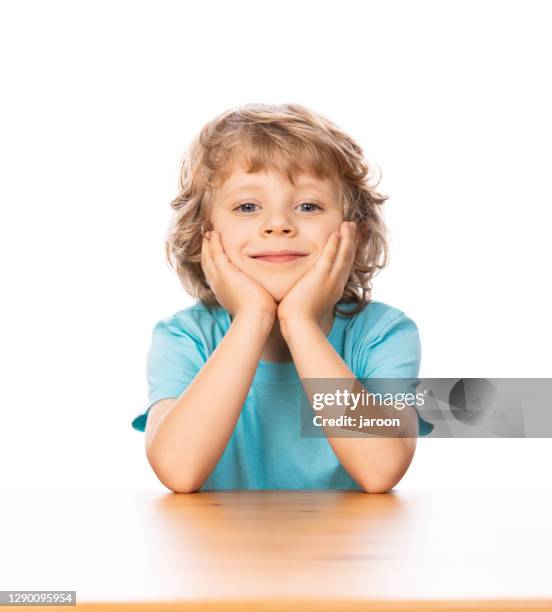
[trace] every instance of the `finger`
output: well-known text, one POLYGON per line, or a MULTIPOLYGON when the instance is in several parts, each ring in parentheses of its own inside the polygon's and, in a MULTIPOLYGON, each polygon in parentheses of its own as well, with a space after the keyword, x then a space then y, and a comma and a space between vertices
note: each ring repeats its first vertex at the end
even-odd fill
POLYGON ((328 238, 322 252, 321 256, 318 261, 322 272, 329 274, 333 267, 339 249, 339 245, 341 238, 339 232, 332 232, 328 238))
POLYGON ((342 277, 346 280, 349 276, 355 258, 357 241, 356 235, 356 231, 353 224, 349 222, 344 222, 341 226, 340 231, 342 235, 340 246, 336 256, 334 265, 331 274, 337 277, 342 277))
POLYGON ((208 237, 204 236, 203 238, 201 256, 201 262, 202 268, 207 280, 208 284, 212 287, 217 273, 216 268, 212 259, 210 251, 210 241, 208 237))
POLYGON ((211 256, 218 273, 223 273, 227 274, 231 273, 242 272, 228 257, 224 250, 219 232, 213 230, 212 234, 210 249, 211 256))
POLYGON ((214 263, 217 268, 222 268, 230 262, 224 250, 220 237, 220 235, 217 231, 213 230, 211 234, 210 247, 210 252, 212 259, 214 263))

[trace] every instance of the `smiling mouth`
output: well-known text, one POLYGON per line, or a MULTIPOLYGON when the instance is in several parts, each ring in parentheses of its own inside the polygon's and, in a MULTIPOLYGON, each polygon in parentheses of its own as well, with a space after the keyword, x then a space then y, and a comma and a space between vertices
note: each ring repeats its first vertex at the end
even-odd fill
POLYGON ((251 258, 257 261, 260 261, 272 263, 282 263, 292 261, 307 256, 305 255, 292 255, 294 254, 278 255, 274 254, 272 255, 256 256, 251 258))

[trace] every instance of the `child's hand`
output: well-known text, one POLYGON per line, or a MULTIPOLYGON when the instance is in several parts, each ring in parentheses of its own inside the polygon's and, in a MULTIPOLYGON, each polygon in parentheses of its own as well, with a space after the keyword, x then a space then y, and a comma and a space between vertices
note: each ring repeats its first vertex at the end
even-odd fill
POLYGON ((246 310, 254 310, 267 312, 275 319, 277 305, 271 294, 260 285, 231 262, 225 252, 218 231, 212 230, 204 236, 202 246, 202 267, 207 280, 218 301, 234 318, 238 312, 246 310))
POLYGON ((339 239, 335 231, 330 235, 319 257, 311 267, 295 284, 279 303, 277 309, 277 316, 280 323, 288 322, 292 319, 313 320, 320 324, 324 313, 334 306, 342 296, 352 268, 358 244, 355 224, 350 222, 343 222, 340 227, 339 239))

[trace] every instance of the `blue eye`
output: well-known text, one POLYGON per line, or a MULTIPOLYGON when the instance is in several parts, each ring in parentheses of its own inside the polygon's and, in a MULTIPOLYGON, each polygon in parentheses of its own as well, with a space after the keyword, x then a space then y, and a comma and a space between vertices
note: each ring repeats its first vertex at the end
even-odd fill
POLYGON ((253 203, 243 203, 236 207, 234 210, 242 209, 241 212, 250 212, 250 210, 246 211, 243 210, 242 207, 247 206, 257 206, 253 203))
MULTIPOLYGON (((254 207, 258 205, 250 202, 246 202, 237 206, 237 207, 233 209, 235 211, 248 213, 250 212, 254 212, 254 210, 250 208, 246 210, 242 207, 254 207)), ((299 204, 300 207, 305 206, 316 207, 309 210, 303 210, 303 212, 313 212, 316 210, 322 210, 322 207, 315 203, 311 202, 306 202, 299 204)))
MULTIPOLYGON (((245 213, 255 212, 254 207, 258 205, 251 202, 245 202, 234 208, 235 211, 245 213), (245 209, 244 206, 252 207, 254 208, 249 208, 245 209)), ((322 210, 322 207, 317 204, 313 202, 303 202, 298 206, 311 206, 316 207, 309 210, 304 210, 301 212, 313 212, 316 210, 322 210)))
MULTIPOLYGON (((299 205, 300 206, 313 206, 320 210, 322 210, 322 209, 318 204, 311 202, 305 202, 299 205)), ((311 212, 309 211, 304 211, 307 212, 311 212)))

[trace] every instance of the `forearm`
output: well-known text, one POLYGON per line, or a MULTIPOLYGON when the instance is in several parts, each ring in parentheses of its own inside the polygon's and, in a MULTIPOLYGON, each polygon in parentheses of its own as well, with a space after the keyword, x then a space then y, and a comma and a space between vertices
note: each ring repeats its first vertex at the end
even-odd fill
MULTIPOLYGON (((399 481, 411 462, 415 449, 418 432, 417 416, 413 407, 406 407, 401 412, 401 421, 402 435, 349 437, 328 436, 328 440, 341 464, 354 480, 367 492, 378 492, 387 490, 399 481)), ((362 389, 362 385, 328 340, 316 322, 312 321, 298 321, 281 325, 282 332, 290 350, 300 378, 305 379, 351 379, 350 391, 356 393, 362 389)), ((389 407, 373 405, 369 407, 370 417, 389 417, 389 407)), ((315 384, 311 385, 307 382, 303 382, 307 397, 311 403, 315 384)))
POLYGON ((198 490, 216 465, 228 443, 238 419, 252 382, 262 350, 273 323, 265 313, 243 312, 236 315, 227 333, 188 387, 162 417, 152 437, 148 454, 157 474, 164 483, 175 484, 181 490, 198 490))

